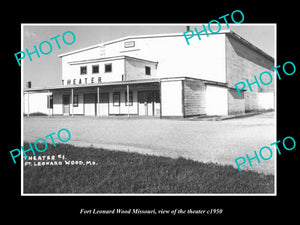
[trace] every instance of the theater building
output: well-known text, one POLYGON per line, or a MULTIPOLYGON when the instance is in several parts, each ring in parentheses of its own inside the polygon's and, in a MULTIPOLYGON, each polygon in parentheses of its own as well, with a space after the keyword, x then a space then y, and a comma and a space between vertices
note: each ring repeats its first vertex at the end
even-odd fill
POLYGON ((62 77, 60 85, 41 88, 26 87, 23 91, 24 97, 24 114, 39 112, 51 115, 58 115, 73 116, 78 115, 95 116, 128 115, 168 117, 184 117, 200 115, 226 115, 243 113, 249 111, 274 108, 274 83, 258 89, 256 85, 252 85, 252 92, 247 89, 239 96, 234 85, 247 79, 254 82, 253 76, 274 67, 274 59, 270 56, 237 34, 229 30, 205 36, 200 40, 196 37, 189 40, 191 45, 187 45, 183 34, 164 34, 132 36, 110 41, 59 55, 62 67, 62 77))

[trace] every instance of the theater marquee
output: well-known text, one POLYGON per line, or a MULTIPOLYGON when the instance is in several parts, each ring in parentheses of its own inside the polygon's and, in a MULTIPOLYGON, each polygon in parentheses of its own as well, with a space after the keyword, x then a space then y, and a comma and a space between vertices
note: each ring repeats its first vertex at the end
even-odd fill
POLYGON ((99 76, 97 77, 90 77, 79 79, 74 79, 62 80, 62 85, 76 85, 85 84, 98 83, 102 83, 101 77, 99 76))

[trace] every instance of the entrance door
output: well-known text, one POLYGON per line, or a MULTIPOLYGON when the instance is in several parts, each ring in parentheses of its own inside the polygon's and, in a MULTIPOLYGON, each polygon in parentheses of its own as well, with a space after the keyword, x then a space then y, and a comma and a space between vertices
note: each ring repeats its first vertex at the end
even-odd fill
POLYGON ((100 93, 99 98, 100 96, 99 103, 99 115, 102 116, 108 116, 109 110, 109 93, 100 93))
POLYGON ((96 114, 96 94, 85 94, 84 97, 84 114, 88 116, 95 116, 96 114))
POLYGON ((146 115, 150 116, 153 116, 154 114, 154 98, 152 90, 151 92, 147 92, 146 97, 147 95, 147 112, 148 114, 146 115))
POLYGON ((63 115, 69 115, 70 111, 70 96, 68 95, 63 95, 63 115))
POLYGON ((139 115, 147 116, 151 116, 154 115, 153 111, 154 101, 153 96, 153 92, 151 91, 143 91, 138 93, 139 95, 139 115))

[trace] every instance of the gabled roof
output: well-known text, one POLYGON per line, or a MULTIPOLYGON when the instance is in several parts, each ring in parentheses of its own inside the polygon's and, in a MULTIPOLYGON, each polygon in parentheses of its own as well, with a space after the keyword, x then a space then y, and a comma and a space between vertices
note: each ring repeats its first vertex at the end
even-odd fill
POLYGON ((123 81, 114 81, 99 83, 80 84, 72 85, 58 85, 45 87, 37 88, 26 88, 22 91, 27 92, 41 92, 59 90, 63 90, 70 89, 75 88, 73 89, 84 88, 96 87, 109 86, 114 86, 131 84, 142 84, 153 83, 157 83, 162 79, 160 78, 152 78, 150 79, 131 80, 123 81))
MULTIPOLYGON (((183 33, 169 33, 165 34, 160 34, 142 35, 136 35, 128 36, 121 38, 108 41, 94 45, 76 50, 68 52, 58 55, 58 57, 62 57, 68 55, 95 48, 101 48, 107 45, 131 39, 135 39, 150 38, 170 37, 174 37, 183 36, 183 33)), ((231 31, 229 30, 223 30, 225 31, 221 31, 217 34, 225 33, 229 33, 231 31)), ((210 34, 214 34, 209 32, 208 32, 210 34)), ((186 35, 189 36, 189 34, 186 35)), ((202 35, 204 34, 199 34, 202 35)))
MULTIPOLYGON (((102 48, 106 45, 107 45, 131 39, 153 38, 170 37, 174 37, 183 36, 183 33, 168 33, 166 34, 161 34, 141 35, 127 36, 125 37, 109 41, 94 45, 76 50, 58 55, 58 57, 61 57, 72 54, 91 49, 96 48, 102 48)), ((224 30, 217 33, 215 33, 207 32, 211 35, 225 34, 230 36, 241 42, 266 57, 270 60, 274 61, 274 58, 245 39, 236 33, 228 29, 229 30, 224 30)), ((200 35, 206 35, 205 33, 201 33, 200 35)), ((192 35, 187 33, 187 36, 192 35)))
POLYGON ((262 50, 251 43, 236 33, 232 31, 231 31, 227 34, 230 36, 241 42, 249 47, 253 49, 267 58, 272 61, 274 61, 274 58, 262 50))

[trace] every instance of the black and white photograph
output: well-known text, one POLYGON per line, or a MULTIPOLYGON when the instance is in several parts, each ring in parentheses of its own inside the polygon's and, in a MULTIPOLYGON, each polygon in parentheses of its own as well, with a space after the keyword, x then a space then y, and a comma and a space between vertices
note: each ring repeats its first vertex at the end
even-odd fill
POLYGON ((215 2, 210 6, 205 3, 179 2, 164 8, 162 3, 146 2, 138 6, 131 2, 123 2, 127 6, 114 2, 110 8, 102 2, 92 4, 68 2, 68 9, 55 2, 35 5, 26 2, 27 8, 20 5, 8 9, 3 19, 3 66, 6 70, 1 79, 3 88, 1 94, 3 126, 2 151, 5 155, 3 185, 6 190, 3 215, 9 219, 20 218, 22 223, 91 223, 112 222, 116 219, 122 222, 139 220, 143 223, 152 218, 160 223, 163 219, 197 223, 214 223, 215 219, 239 223, 245 221, 270 222, 282 218, 292 218, 297 216, 298 207, 290 205, 297 196, 298 153, 297 148, 297 63, 297 7, 289 3, 258 4, 247 2, 245 7, 226 2, 224 7, 215 2))
MULTIPOLYGON (((22 24, 25 57, 21 60, 23 76, 23 150, 34 149, 27 152, 28 157, 23 156, 23 194, 195 194, 276 194, 276 164, 272 152, 261 148, 276 142, 276 94, 274 72, 262 73, 275 67, 276 39, 276 24, 234 24, 222 25, 218 34, 207 31, 198 34, 201 24, 184 25, 164 24, 159 25, 149 24, 22 24), (260 31, 265 34, 257 36, 260 31)), ((211 31, 216 31, 219 26, 211 26, 211 31)))

